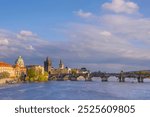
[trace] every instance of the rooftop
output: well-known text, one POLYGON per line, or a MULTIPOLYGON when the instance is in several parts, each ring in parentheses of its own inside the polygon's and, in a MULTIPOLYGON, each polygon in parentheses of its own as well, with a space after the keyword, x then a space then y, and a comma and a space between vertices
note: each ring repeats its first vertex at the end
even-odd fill
POLYGON ((12 65, 4 62, 0 62, 0 67, 12 67, 12 65))

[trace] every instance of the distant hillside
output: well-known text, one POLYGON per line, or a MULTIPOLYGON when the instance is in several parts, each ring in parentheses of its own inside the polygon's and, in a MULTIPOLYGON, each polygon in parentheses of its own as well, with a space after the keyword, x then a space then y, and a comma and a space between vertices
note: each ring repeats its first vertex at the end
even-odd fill
POLYGON ((150 70, 141 70, 137 71, 130 71, 127 73, 132 73, 139 72, 143 72, 150 73, 150 70))

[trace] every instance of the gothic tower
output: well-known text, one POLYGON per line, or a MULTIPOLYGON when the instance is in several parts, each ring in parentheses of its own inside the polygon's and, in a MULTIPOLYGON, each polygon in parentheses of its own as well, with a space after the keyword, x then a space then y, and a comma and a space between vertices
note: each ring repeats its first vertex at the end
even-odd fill
POLYGON ((59 67, 59 69, 64 69, 64 63, 63 65, 62 60, 60 60, 59 67))
POLYGON ((47 72, 51 72, 52 64, 52 62, 48 56, 44 62, 44 70, 47 72))

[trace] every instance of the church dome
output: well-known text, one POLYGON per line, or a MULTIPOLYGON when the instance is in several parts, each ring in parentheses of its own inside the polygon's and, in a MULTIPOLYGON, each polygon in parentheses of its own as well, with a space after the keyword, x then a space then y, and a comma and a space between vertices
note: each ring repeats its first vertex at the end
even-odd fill
POLYGON ((19 56, 15 63, 17 66, 24 67, 24 61, 22 57, 20 56, 19 56))

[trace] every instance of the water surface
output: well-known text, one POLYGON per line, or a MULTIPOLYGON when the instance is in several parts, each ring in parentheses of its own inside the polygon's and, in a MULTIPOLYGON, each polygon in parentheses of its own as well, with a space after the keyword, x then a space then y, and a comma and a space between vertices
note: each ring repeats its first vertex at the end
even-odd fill
POLYGON ((78 81, 52 81, 45 83, 29 83, 12 85, 1 87, 0 88, 0 99, 17 100, 105 100, 118 100, 123 99, 121 100, 126 100, 130 99, 135 100, 139 99, 140 100, 149 100, 150 98, 150 80, 146 79, 145 78, 144 83, 137 83, 136 79, 126 79, 126 83, 119 83, 116 78, 110 78, 108 82, 101 82, 101 80, 97 78, 94 78, 92 82, 78 81))

